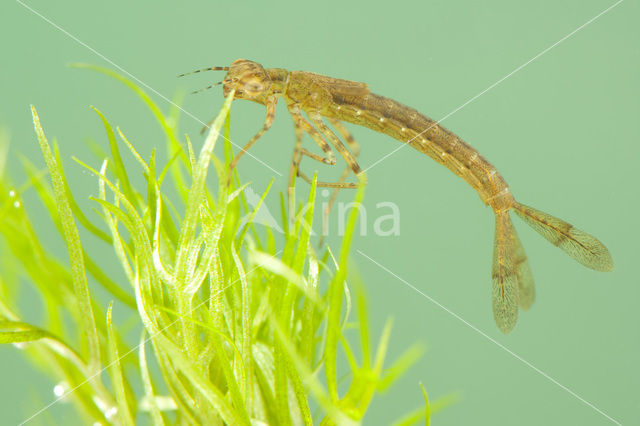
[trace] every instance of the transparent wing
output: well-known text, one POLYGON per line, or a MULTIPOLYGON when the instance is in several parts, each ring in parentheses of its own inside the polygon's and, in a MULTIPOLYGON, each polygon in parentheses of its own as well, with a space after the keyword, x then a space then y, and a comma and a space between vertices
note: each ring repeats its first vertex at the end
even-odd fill
POLYGON ((524 249, 514 227, 512 225, 512 236, 514 248, 514 258, 518 287, 518 299, 519 305, 523 310, 528 310, 535 300, 535 292, 534 281, 524 249))
POLYGON ((514 234, 513 227, 508 212, 496 212, 496 224, 494 246, 494 252, 492 270, 492 299, 494 318, 499 329, 505 334, 511 331, 515 325, 517 320, 518 306, 518 284, 514 252, 514 234))
POLYGON ((530 226, 550 242, 564 251, 570 256, 585 266, 592 269, 602 271, 613 271, 613 261, 607 248, 597 239, 593 236, 576 228, 572 225, 562 220, 548 214, 527 206, 518 203, 514 208, 516 213, 530 226))

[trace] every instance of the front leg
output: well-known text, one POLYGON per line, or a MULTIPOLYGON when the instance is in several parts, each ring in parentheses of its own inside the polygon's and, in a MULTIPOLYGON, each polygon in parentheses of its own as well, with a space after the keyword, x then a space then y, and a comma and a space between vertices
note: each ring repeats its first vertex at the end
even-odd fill
POLYGON ((277 96, 272 96, 267 98, 266 105, 266 115, 265 120, 263 126, 241 150, 230 163, 227 182, 227 185, 231 182, 232 172, 239 160, 257 141, 266 131, 270 129, 274 120, 276 110, 277 100, 277 96))

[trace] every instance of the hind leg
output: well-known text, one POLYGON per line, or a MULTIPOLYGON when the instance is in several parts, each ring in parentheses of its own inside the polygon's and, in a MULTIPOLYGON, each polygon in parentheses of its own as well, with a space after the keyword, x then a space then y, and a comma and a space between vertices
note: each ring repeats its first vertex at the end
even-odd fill
MULTIPOLYGON (((336 129, 340 135, 347 143, 353 156, 354 161, 356 160, 360 152, 360 146, 345 126, 343 125, 341 121, 333 118, 328 119, 336 129)), ((323 236, 327 226, 326 222, 333 205, 341 188, 335 188, 332 194, 328 204, 323 214, 323 236)), ((352 169, 350 165, 347 165, 344 170, 339 182, 344 182, 352 169)))
MULTIPOLYGON (((305 119, 297 106, 291 106, 290 111, 294 120, 294 124, 296 132, 296 143, 290 171, 289 186, 293 186, 294 175, 301 177, 306 181, 310 183, 312 182, 311 178, 301 171, 299 166, 303 155, 325 164, 332 165, 336 165, 336 159, 330 146, 323 137, 327 137, 350 165, 350 169, 359 174, 361 170, 351 155, 338 138, 326 126, 323 122, 317 123, 322 132, 322 134, 305 119), (311 152, 301 146, 303 132, 308 133, 320 147, 326 155, 322 156, 311 152)), ((337 182, 317 182, 317 187, 346 188, 357 188, 360 183, 339 181, 337 182)))
MULTIPOLYGON (((301 176, 307 183, 312 183, 312 179, 300 170, 300 164, 304 156, 327 165, 333 165, 337 162, 335 156, 330 146, 318 131, 303 117, 299 108, 297 105, 288 105, 289 110, 293 119, 296 138, 292 160, 289 172, 288 193, 288 200, 289 218, 293 217, 295 211, 294 186, 294 179, 301 176), (313 153, 302 147, 302 142, 304 133, 308 133, 324 153, 324 156, 313 153)), ((353 187, 351 183, 339 182, 335 183, 318 181, 316 187, 344 187, 349 188, 353 187)))

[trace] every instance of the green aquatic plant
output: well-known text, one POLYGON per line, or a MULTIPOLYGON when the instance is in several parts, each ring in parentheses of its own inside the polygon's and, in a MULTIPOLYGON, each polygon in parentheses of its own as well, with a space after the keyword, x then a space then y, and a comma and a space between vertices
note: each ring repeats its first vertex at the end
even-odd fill
MULTIPOLYGON (((15 187, 6 174, 7 138, 0 133, 0 231, 2 235, 3 267, 0 276, 0 343, 13 343, 57 382, 57 399, 25 420, 30 420, 61 399, 69 401, 86 422, 131 425, 143 421, 158 424, 359 424, 376 393, 384 391, 417 360, 423 351, 421 345, 412 346, 390 366, 385 365, 392 323, 387 321, 377 345, 371 343, 364 291, 356 276, 346 275, 349 249, 358 214, 355 208, 351 212, 337 259, 328 247, 318 254, 310 243, 316 193, 315 182, 306 200, 289 216, 281 194, 282 238, 252 223, 269 191, 250 209, 237 173, 228 187, 226 172, 233 156, 229 142, 229 113, 232 96, 227 99, 212 125, 198 156, 187 135, 183 145, 177 136, 178 108, 165 116, 145 92, 117 73, 96 66, 76 64, 114 77, 132 89, 150 109, 166 135, 169 162, 159 165, 154 151, 146 162, 119 128, 113 128, 103 113, 94 108, 105 128, 110 152, 98 168, 74 159, 94 176, 99 195, 92 198, 96 214, 86 215, 75 200, 67 182, 57 144, 48 141, 36 109, 31 107, 36 134, 47 168, 41 169, 24 159, 27 182, 15 187), (36 232, 21 196, 35 189, 67 247, 67 256, 55 256, 36 232), (17 294, 26 281, 37 290, 44 304, 42 326, 30 324, 28 314, 20 314, 17 294), (124 146, 134 158, 144 178, 142 190, 136 188, 119 150, 124 146), (90 254, 81 241, 78 225, 105 245, 99 257, 90 254), (122 270, 108 271, 98 259, 114 255, 122 270), (225 140, 225 159, 220 161, 212 152, 222 133, 225 140), (217 188, 209 188, 207 176, 212 169, 218 182, 217 188), (177 200, 167 196, 167 185, 173 185, 177 200), (99 285, 110 300, 95 295, 99 285)), ((447 401, 428 403, 405 416, 398 425, 425 420, 447 401)), ((363 198, 363 186, 355 197, 356 204, 363 198)))

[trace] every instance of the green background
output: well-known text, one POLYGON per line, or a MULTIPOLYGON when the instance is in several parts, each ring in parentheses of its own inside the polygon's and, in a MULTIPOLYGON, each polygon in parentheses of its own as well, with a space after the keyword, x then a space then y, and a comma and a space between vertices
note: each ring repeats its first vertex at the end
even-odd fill
MULTIPOLYGON (((564 219, 597 236, 609 247, 617 267, 613 273, 598 273, 580 266, 514 218, 537 282, 537 300, 529 312, 521 313, 516 330, 504 337, 494 325, 490 301, 490 270, 493 236, 493 215, 463 181, 412 148, 402 149, 370 169, 365 205, 368 213, 367 233, 354 240, 353 263, 360 271, 369 292, 373 329, 380 330, 386 317, 395 317, 391 358, 415 341, 427 342, 428 352, 390 391, 374 400, 364 424, 386 424, 423 403, 418 381, 424 382, 432 400, 457 391, 461 401, 433 417, 436 425, 616 424, 549 379, 553 379, 622 424, 640 424, 640 373, 638 244, 640 75, 639 3, 626 0, 458 111, 442 122, 481 152, 505 176, 518 200, 564 219), (400 236, 379 237, 372 233, 377 202, 396 202, 402 215, 400 236), (360 250, 473 326, 467 325, 355 251, 360 250)), ((193 90, 220 80, 223 73, 209 73, 178 80, 179 73, 210 65, 227 65, 237 58, 253 59, 267 66, 309 71, 368 83, 373 91, 405 103, 437 120, 447 115, 613 4, 609 1, 392 1, 255 2, 79 1, 55 2, 28 0, 27 5, 69 33, 65 34, 19 3, 5 0, 0 7, 0 124, 11 131, 12 159, 21 153, 42 164, 27 104, 37 106, 47 135, 58 138, 72 188, 82 200, 96 192, 96 182, 70 159, 74 155, 99 165, 86 144, 88 136, 105 144, 104 129, 88 105, 95 105, 148 156, 153 146, 164 148, 164 139, 150 114, 124 87, 99 74, 65 67, 68 62, 87 62, 114 68, 108 59, 169 99, 178 89, 193 90)), ((17 423, 51 401, 53 383, 30 365, 13 346, 0 346, 0 409, 3 424, 17 423)), ((240 174, 260 194, 275 175, 274 190, 285 191, 293 140, 292 124, 284 106, 279 104, 274 127, 250 152, 286 177, 281 177, 248 156, 240 162, 240 174)), ((242 145, 261 126, 265 109, 249 102, 235 102, 232 111, 232 141, 242 145)), ((399 142, 369 130, 349 126, 362 147, 360 163, 365 169, 398 146, 399 142)), ((184 108, 205 123, 221 107, 220 89, 184 98, 184 108)), ((55 250, 63 247, 48 218, 42 216, 37 229, 55 250)), ((38 323, 40 306, 29 291, 24 290, 25 320, 38 323)), ((183 114, 182 128, 199 145, 200 122, 183 114)), ((56 405, 33 423, 56 423, 65 409, 56 405)), ((306 160, 305 168, 331 180, 335 172, 306 160)), ((21 176, 18 160, 9 163, 13 176, 21 176)), ((277 213, 277 191, 266 204, 277 213)), ((169 106, 155 93, 154 97, 165 109, 169 106)), ((337 236, 328 241, 337 248, 337 236)), ((353 197, 344 191, 343 202, 353 197)))

